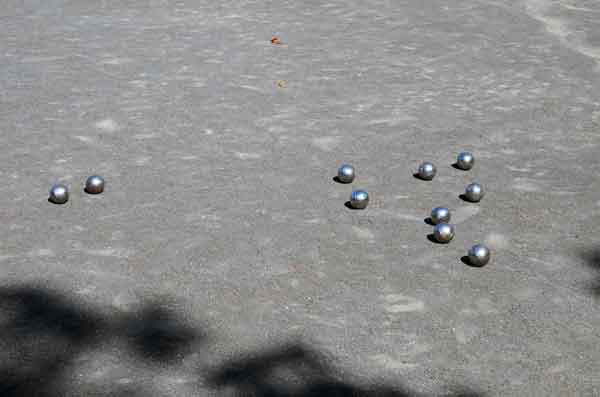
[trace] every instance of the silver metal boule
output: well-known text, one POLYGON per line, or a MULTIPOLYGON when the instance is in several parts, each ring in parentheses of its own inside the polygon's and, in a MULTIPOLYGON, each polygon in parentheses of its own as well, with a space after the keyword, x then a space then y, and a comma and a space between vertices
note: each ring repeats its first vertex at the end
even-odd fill
POLYGON ((435 165, 429 162, 424 162, 419 166, 417 176, 418 174, 418 177, 424 180, 431 180, 435 177, 437 169, 436 169, 435 165))
POLYGON ((465 197, 468 201, 473 202, 478 202, 484 197, 485 193, 481 184, 477 183, 470 183, 466 188, 465 193, 465 197))
POLYGON ((468 251, 468 255, 469 261, 473 266, 481 267, 486 265, 489 261, 491 256, 490 251, 488 247, 482 244, 476 244, 468 251))
POLYGON ((459 169, 464 170, 469 170, 473 167, 475 159, 474 158, 472 154, 468 152, 461 152, 457 157, 456 165, 459 169))
POLYGON ((449 243, 454 237, 454 226, 446 223, 440 223, 435 226, 433 234, 436 241, 440 243, 449 243))
POLYGON ((339 167, 337 177, 339 182, 344 183, 352 183, 355 177, 355 170, 353 166, 346 164, 344 164, 339 167))
POLYGON ((363 209, 367 207, 369 200, 369 196, 367 192, 363 190, 354 190, 351 195, 350 202, 350 206, 355 209, 363 209))
POLYGON ((444 207, 435 207, 431 212, 430 218, 432 223, 436 225, 440 223, 447 223, 449 222, 451 218, 451 214, 449 209, 444 207))
POLYGON ((54 184, 50 190, 49 195, 49 201, 56 204, 63 204, 67 202, 69 198, 69 192, 67 186, 60 184, 54 184))
POLYGON ((98 194, 103 192, 105 183, 104 179, 100 176, 96 175, 92 175, 86 180, 85 187, 85 191, 90 194, 98 194))

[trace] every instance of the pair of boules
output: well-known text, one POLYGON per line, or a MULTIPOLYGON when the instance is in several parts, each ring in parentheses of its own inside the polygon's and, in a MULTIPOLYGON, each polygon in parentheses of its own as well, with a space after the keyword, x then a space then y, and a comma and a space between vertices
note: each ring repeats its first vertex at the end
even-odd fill
MULTIPOLYGON (((350 197, 349 206, 354 209, 364 209, 368 206, 369 198, 368 192, 364 190, 353 190, 350 197)), ((344 164, 339 167, 337 175, 337 181, 341 183, 347 184, 353 182, 356 176, 354 167, 348 164, 344 164)))
POLYGON ((454 237, 454 226, 449 224, 451 217, 451 213, 449 209, 445 207, 435 207, 431 212, 429 220, 435 226, 433 234, 433 238, 440 243, 449 243, 454 237))
MULTIPOLYGON (((433 163, 429 162, 423 162, 419 167, 416 176, 424 180, 432 180, 435 176, 437 172, 437 168, 433 163)), ((458 169, 465 170, 470 170, 474 165, 475 160, 473 155, 468 152, 461 152, 457 157, 455 165, 458 169)))
MULTIPOLYGON (((69 190, 67 186, 63 184, 54 184, 50 190, 49 195, 49 201, 56 204, 64 204, 68 202, 69 196, 69 190)), ((84 187, 84 191, 89 194, 99 194, 103 192, 105 183, 104 179, 100 176, 96 175, 92 175, 87 179, 84 187)))

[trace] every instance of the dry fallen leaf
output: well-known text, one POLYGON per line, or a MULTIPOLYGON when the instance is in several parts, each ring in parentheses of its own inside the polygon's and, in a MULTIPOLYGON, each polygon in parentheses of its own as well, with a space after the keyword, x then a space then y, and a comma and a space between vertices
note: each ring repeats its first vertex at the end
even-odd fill
POLYGON ((282 44, 281 40, 276 36, 273 36, 271 39, 271 43, 277 45, 278 45, 282 44))

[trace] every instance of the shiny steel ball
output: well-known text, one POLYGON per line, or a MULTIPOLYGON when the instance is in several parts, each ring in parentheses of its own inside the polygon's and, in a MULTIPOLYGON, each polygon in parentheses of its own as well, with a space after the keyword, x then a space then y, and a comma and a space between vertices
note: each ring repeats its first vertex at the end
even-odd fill
POLYGON ((432 223, 436 225, 440 223, 447 223, 449 222, 451 218, 451 214, 449 209, 444 207, 435 207, 431 212, 430 218, 432 223))
POLYGON ((363 190, 356 190, 352 192, 350 200, 350 206, 355 209, 363 209, 367 207, 369 200, 369 196, 367 192, 363 190))
POLYGON ((465 197, 468 201, 473 202, 478 202, 483 198, 485 193, 482 186, 478 183, 470 183, 466 188, 465 193, 465 197))
POLYGON ((457 158, 456 165, 459 169, 464 170, 469 170, 473 167, 475 159, 474 158, 472 154, 468 152, 460 152, 457 158))
POLYGON ((440 243, 449 243, 454 237, 454 226, 446 223, 440 223, 435 226, 433 234, 436 241, 440 243))
POLYGON ((103 178, 97 175, 94 175, 89 177, 86 181, 85 186, 85 191, 90 194, 98 194, 103 192, 105 183, 103 178))
POLYGON ((54 184, 50 190, 49 195, 49 201, 56 204, 63 204, 67 202, 69 198, 69 192, 67 186, 60 184, 54 184))
POLYGON ((490 252, 489 248, 484 245, 480 244, 476 244, 468 251, 468 255, 469 261, 472 265, 480 267, 485 266, 489 262, 490 258, 490 252))
POLYGON ((418 177, 424 180, 432 180, 436 174, 436 169, 435 165, 429 162, 424 162, 419 166, 417 176, 418 174, 418 177))
POLYGON ((347 164, 344 164, 338 169, 338 173, 337 177, 339 182, 344 183, 352 183, 355 177, 355 171, 353 166, 347 164))

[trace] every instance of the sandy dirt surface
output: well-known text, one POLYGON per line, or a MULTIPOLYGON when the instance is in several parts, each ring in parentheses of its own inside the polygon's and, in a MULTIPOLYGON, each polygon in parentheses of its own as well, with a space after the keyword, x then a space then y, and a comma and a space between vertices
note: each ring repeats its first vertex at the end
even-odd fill
POLYGON ((591 0, 547 1, 229 1, 5 0, 0 9, 0 241, 0 394, 4 396, 131 396, 254 395, 259 396, 554 395, 600 395, 600 168, 600 2, 591 0), (451 208, 457 235, 449 245, 434 244, 426 238, 433 228, 424 222, 431 208, 442 205, 451 208), (471 245, 482 242, 492 248, 492 261, 484 268, 473 268, 460 261, 471 245), (372 201, 365 211, 352 211, 344 206, 353 187, 368 189, 372 201), (483 184, 488 194, 479 204, 466 203, 457 196, 474 180, 483 184), (48 189, 57 181, 70 186, 71 199, 65 206, 48 203, 48 189), (104 175, 107 186, 102 195, 85 195, 81 186, 90 174, 104 175), (339 164, 354 163, 358 179, 350 186, 332 181, 339 164), (473 152, 477 164, 469 173, 450 167, 458 151, 473 152), (429 183, 411 175, 425 159, 436 163, 439 174, 429 183))

